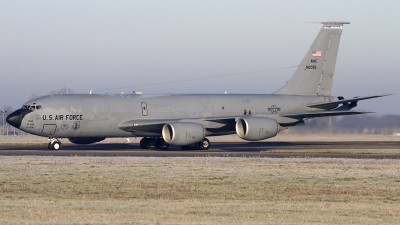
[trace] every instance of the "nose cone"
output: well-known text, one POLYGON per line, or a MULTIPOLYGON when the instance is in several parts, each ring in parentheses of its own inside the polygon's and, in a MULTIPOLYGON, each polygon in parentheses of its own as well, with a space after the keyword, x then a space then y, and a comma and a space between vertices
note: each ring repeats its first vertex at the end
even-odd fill
POLYGON ((6 119, 7 123, 17 128, 20 128, 22 120, 23 120, 24 116, 30 112, 30 110, 26 109, 19 109, 15 111, 8 116, 7 117, 6 119))

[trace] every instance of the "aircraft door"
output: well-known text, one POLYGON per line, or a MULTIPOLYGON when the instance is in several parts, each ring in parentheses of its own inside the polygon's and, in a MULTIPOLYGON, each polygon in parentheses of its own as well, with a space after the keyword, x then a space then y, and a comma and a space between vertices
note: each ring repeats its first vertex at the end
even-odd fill
POLYGON ((142 116, 147 116, 148 115, 148 111, 147 104, 144 102, 141 103, 142 112, 142 116))
POLYGON ((44 124, 43 126, 42 133, 45 134, 52 135, 56 132, 57 126, 56 124, 44 124))

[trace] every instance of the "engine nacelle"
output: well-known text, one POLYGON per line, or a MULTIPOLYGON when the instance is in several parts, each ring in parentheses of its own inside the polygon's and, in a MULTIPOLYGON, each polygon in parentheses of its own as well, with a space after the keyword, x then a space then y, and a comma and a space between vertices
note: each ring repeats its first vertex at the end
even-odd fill
POLYGON ((162 129, 162 136, 165 142, 169 143, 168 144, 181 146, 188 145, 199 142, 203 140, 205 136, 205 131, 202 125, 196 123, 186 122, 176 122, 174 123, 169 123, 164 125, 162 129))
POLYGON ((69 141, 75 144, 90 144, 94 143, 99 142, 105 139, 106 138, 98 137, 81 137, 83 138, 78 137, 76 138, 68 138, 69 141))
POLYGON ((236 125, 236 132, 239 137, 245 140, 252 141, 257 141, 269 138, 276 136, 279 131, 280 131, 280 127, 276 120, 269 118, 252 117, 248 118, 241 118, 237 120, 236 125))

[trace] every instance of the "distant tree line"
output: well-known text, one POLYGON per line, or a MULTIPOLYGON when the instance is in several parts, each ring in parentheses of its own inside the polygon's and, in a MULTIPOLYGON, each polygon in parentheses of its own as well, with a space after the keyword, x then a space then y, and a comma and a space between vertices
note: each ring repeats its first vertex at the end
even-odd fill
POLYGON ((353 116, 330 117, 318 118, 306 120, 306 126, 290 127, 289 129, 289 133, 321 133, 344 134, 348 133, 355 134, 375 134, 392 135, 400 132, 400 115, 385 115, 381 116, 371 115, 351 115, 353 116))

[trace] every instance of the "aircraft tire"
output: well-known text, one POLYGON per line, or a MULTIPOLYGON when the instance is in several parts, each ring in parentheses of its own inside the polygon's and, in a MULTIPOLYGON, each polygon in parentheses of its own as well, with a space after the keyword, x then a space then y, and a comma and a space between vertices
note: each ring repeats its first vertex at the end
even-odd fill
POLYGON ((162 149, 160 150, 165 150, 169 148, 169 144, 165 142, 162 138, 159 138, 157 141, 157 148, 162 149))
POLYGON ((148 138, 142 138, 140 141, 140 145, 141 149, 147 149, 147 144, 148 138))
POLYGON ((197 143, 193 143, 193 144, 188 145, 188 150, 194 150, 198 149, 198 144, 197 143))
POLYGON ((197 145, 199 145, 199 149, 202 150, 208 150, 210 146, 210 141, 206 138, 205 138, 197 145))
POLYGON ((181 146, 181 149, 184 150, 195 150, 199 149, 199 144, 197 143, 193 143, 193 144, 181 146))
POLYGON ((52 145, 49 141, 48 146, 48 150, 53 150, 52 147, 52 145))
POLYGON ((153 138, 149 138, 147 141, 147 148, 153 150, 155 150, 157 148, 157 144, 155 139, 153 138))
POLYGON ((57 141, 55 141, 55 143, 54 141, 52 145, 51 143, 52 150, 59 150, 61 147, 61 143, 57 141))

